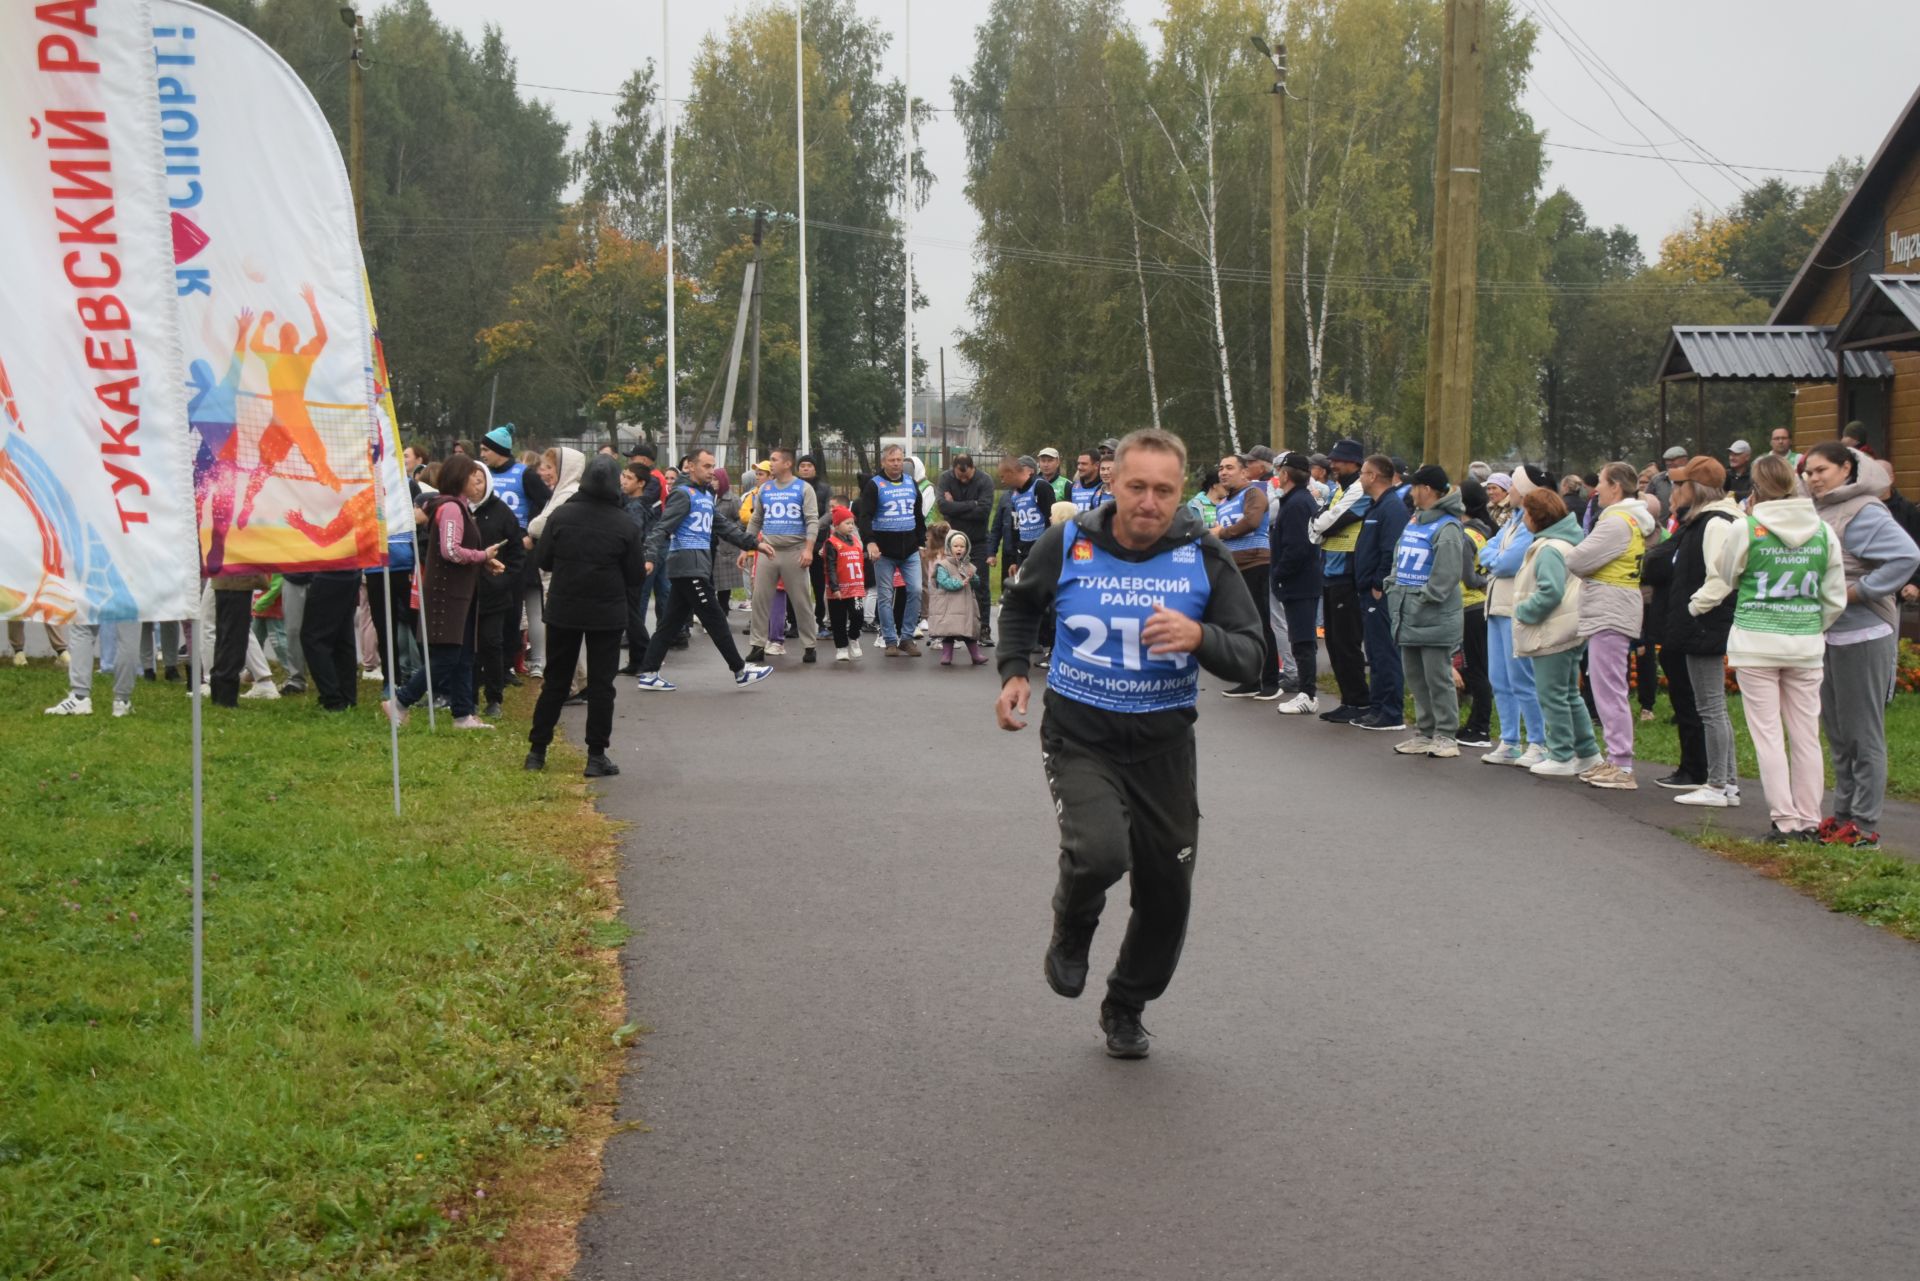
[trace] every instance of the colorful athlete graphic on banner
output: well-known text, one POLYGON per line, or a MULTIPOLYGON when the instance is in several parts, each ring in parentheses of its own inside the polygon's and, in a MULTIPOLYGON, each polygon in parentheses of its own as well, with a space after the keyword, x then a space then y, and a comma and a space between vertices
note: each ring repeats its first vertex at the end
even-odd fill
POLYGON ((306 88, 272 50, 241 26, 185 0, 152 0, 152 32, 175 261, 172 276, 188 358, 183 366, 196 442, 195 490, 205 571, 304 571, 377 565, 385 558, 386 534, 375 467, 383 451, 374 387, 374 337, 348 182, 334 137, 306 88))
POLYGON ((198 584, 181 338, 171 290, 173 256, 162 184, 162 140, 145 0, 100 0, 92 4, 14 4, 0 8, 0 230, 5 283, 0 289, 0 616, 56 623, 179 618, 190 615, 198 584))

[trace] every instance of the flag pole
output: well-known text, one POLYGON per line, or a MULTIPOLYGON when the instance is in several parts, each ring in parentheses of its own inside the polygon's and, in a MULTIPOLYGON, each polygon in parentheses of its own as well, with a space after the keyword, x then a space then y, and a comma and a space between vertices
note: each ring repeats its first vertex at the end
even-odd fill
MULTIPOLYGON (((419 563, 423 556, 417 555, 414 573, 414 582, 421 601, 419 620, 423 665, 426 677, 426 699, 428 710, 430 732, 437 732, 437 718, 435 709, 436 695, 432 672, 426 617, 427 605, 423 571, 419 563)), ((395 705, 398 706, 396 694, 395 705)))
MULTIPOLYGON (((387 562, 382 566, 383 593, 386 622, 386 666, 385 673, 389 700, 397 702, 399 682, 395 656, 395 636, 391 586, 391 545, 389 545, 387 562)), ((396 818, 401 815, 400 771, 397 721, 388 716, 392 767, 393 808, 396 818)))
POLYGON ((905 20, 903 42, 904 65, 903 84, 902 170, 903 174, 903 366, 903 434, 906 438, 909 456, 913 450, 912 426, 914 410, 913 363, 913 272, 911 260, 912 213, 912 158, 913 140, 911 114, 911 0, 904 0, 905 20))
POLYGON ((203 943, 204 921, 203 905, 204 790, 202 682, 205 678, 204 659, 204 617, 203 613, 195 622, 191 637, 191 666, 192 820, 192 885, 191 931, 192 1039, 197 1047, 203 1042, 203 943))
POLYGON ((664 118, 666 295, 667 423, 668 464, 677 467, 679 458, 677 435, 677 386, 674 251, 673 159, 674 141, 674 121, 671 95, 670 0, 662 0, 662 110, 664 118))
POLYGON ((803 454, 811 452, 810 437, 809 344, 805 141, 804 42, 804 0, 796 0, 796 122, 798 189, 797 195, 799 264, 800 430, 800 449, 803 454))

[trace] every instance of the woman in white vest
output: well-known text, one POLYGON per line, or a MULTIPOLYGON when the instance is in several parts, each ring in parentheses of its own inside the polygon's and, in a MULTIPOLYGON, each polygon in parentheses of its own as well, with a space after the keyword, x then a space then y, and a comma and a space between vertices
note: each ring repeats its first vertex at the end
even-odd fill
POLYGON ((1581 775, 1582 781, 1603 789, 1634 790, 1638 787, 1633 774, 1635 724, 1629 684, 1629 654, 1642 629, 1644 609, 1641 587, 1642 564, 1647 547, 1660 526, 1638 494, 1639 477, 1630 465, 1614 461, 1601 469, 1596 494, 1601 509, 1579 547, 1567 555, 1567 569, 1585 580, 1580 611, 1580 635, 1587 643, 1589 679, 1603 730, 1607 759, 1581 775))
POLYGON ((1533 489, 1523 500, 1524 519, 1535 537, 1514 580, 1513 641, 1515 655, 1532 660, 1536 691, 1544 724, 1547 758, 1529 767, 1531 773, 1547 777, 1575 777, 1603 762, 1590 717, 1579 692, 1579 662, 1587 643, 1580 633, 1581 597, 1586 589, 1582 579, 1568 571, 1568 558, 1584 537, 1577 517, 1569 513, 1563 498, 1547 487, 1533 489))
POLYGON ((1691 615, 1702 617, 1737 592, 1734 617, 1727 641, 1727 660, 1736 672, 1744 715, 1772 819, 1771 839, 1776 843, 1818 840, 1825 780, 1819 721, 1826 631, 1845 608, 1845 588, 1839 542, 1810 499, 1798 496, 1794 469, 1771 453, 1752 463, 1751 513, 1735 524, 1708 565, 1708 577, 1687 603, 1691 615))

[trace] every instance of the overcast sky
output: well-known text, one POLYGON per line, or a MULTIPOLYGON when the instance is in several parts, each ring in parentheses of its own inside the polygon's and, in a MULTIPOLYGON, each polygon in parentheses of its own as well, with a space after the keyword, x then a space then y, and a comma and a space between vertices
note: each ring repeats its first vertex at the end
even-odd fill
MULTIPOLYGON (((1870 156, 1920 81, 1920 65, 1904 52, 1920 48, 1920 3, 1911 0, 1516 0, 1591 49, 1627 88, 1587 69, 1561 36, 1543 28, 1525 103, 1550 142, 1547 188, 1567 186, 1598 224, 1622 223, 1638 234, 1650 257, 1692 207, 1731 203, 1741 190, 1729 175, 1712 167, 1574 150, 1573 146, 1642 153, 1683 133, 1726 164, 1821 170, 1840 153, 1870 156)), ((476 38, 485 23, 501 26, 524 83, 612 91, 634 67, 661 54, 661 0, 434 0, 440 18, 476 38)), ((929 304, 916 316, 916 336, 931 372, 939 344, 951 345, 966 324, 975 218, 960 188, 965 160, 960 127, 942 112, 920 140, 937 181, 930 205, 916 215, 916 269, 929 304)), ((950 81, 972 61, 974 28, 988 10, 987 0, 913 4, 911 84, 916 95, 934 106, 951 106, 950 81)), ((690 66, 702 38, 751 5, 744 0, 673 0, 671 68, 674 96, 686 96, 690 66)), ((590 122, 609 113, 607 96, 529 88, 523 91, 549 101, 576 143, 590 122)), ((858 9, 894 33, 890 64, 896 76, 904 71, 902 32, 907 0, 858 0, 858 9)), ((1125 0, 1125 9, 1152 43, 1151 21, 1164 9, 1159 0, 1125 0)), ((955 354, 948 351, 949 390, 965 382, 955 354)), ((1670 157, 1693 157, 1685 146, 1661 146, 1670 157)), ((1804 183, 1816 174, 1783 174, 1804 183)))

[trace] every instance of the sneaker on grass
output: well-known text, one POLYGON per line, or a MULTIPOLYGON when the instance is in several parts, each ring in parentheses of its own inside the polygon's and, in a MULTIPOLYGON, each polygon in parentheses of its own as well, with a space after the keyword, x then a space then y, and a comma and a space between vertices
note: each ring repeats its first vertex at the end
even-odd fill
POLYGON ((90 697, 77 697, 70 694, 58 703, 46 709, 44 714, 58 716, 87 716, 93 713, 90 697))

